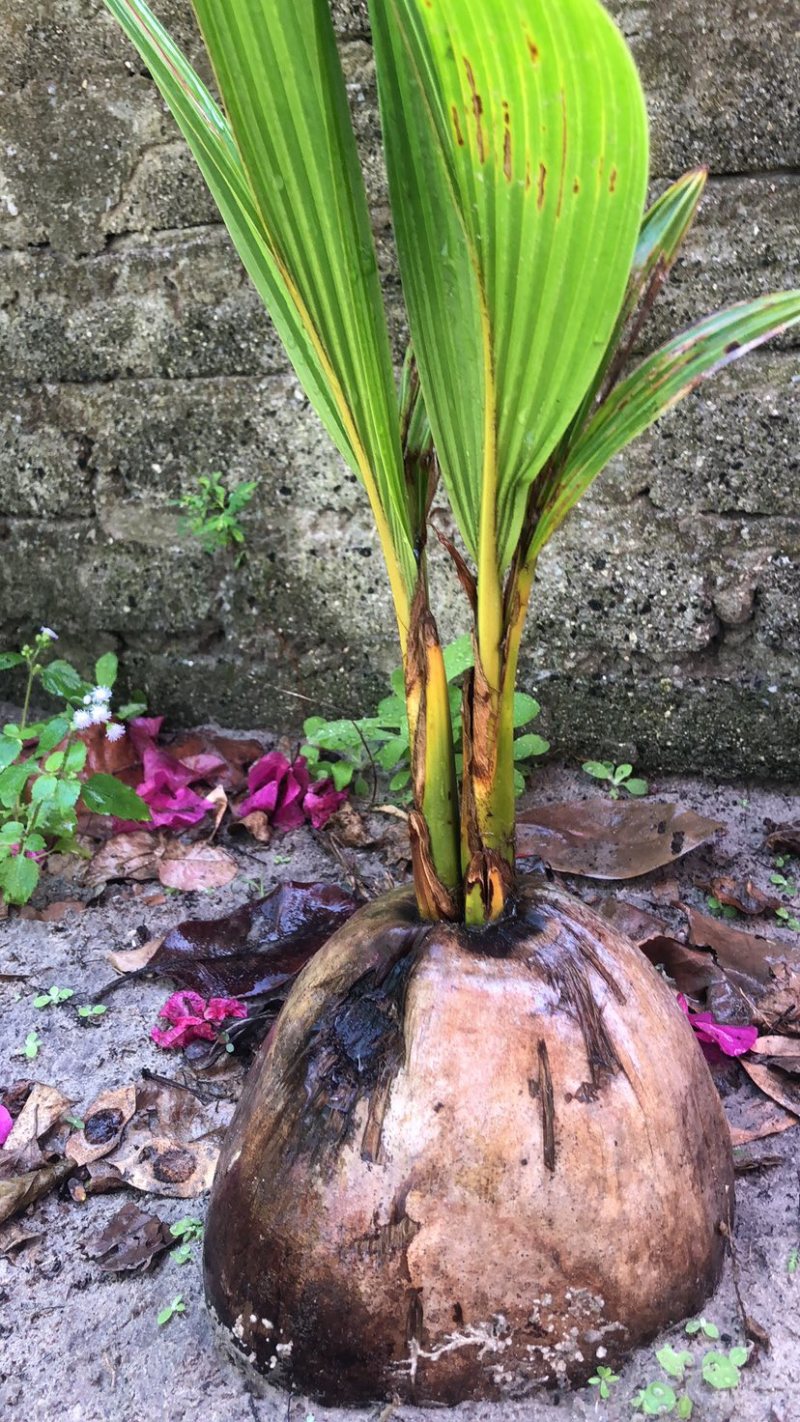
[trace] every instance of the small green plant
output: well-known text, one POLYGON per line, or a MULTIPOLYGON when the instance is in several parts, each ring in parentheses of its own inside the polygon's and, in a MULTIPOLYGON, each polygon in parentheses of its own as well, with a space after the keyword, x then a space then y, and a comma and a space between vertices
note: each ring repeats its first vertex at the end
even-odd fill
POLYGON ((723 904, 715 895, 708 895, 706 899, 706 904, 712 916, 730 920, 735 920, 739 918, 739 912, 733 905, 723 904))
POLYGON ((719 1339, 720 1335, 717 1325, 703 1317, 699 1317, 688 1321, 685 1326, 685 1331, 687 1335, 692 1336, 702 1333, 702 1335, 713 1340, 719 1339))
POLYGON ((84 1019, 97 1019, 106 1013, 108 1009, 106 1004, 90 1004, 78 1006, 77 1011, 79 1018, 84 1019))
POLYGON ((678 1352, 669 1345, 665 1346, 656 1351, 656 1358, 662 1368, 667 1375, 678 1382, 683 1382, 685 1375, 685 1371, 693 1362, 692 1354, 686 1350, 678 1352))
MULTIPOLYGON (((359 719, 328 721, 321 717, 308 718, 304 724, 305 743, 300 747, 314 778, 330 777, 338 790, 351 785, 357 794, 366 795, 369 790, 365 772, 372 763, 389 776, 388 793, 403 803, 411 799, 410 743, 402 670, 398 668, 391 675, 391 693, 382 700, 373 716, 359 719), (338 757, 332 760, 322 758, 329 755, 338 757)), ((515 692, 513 703, 513 723, 514 789, 519 796, 525 788, 525 772, 533 759, 546 753, 550 749, 548 740, 525 729, 540 713, 539 703, 527 693, 515 692)), ((458 681, 475 664, 471 638, 466 634, 443 649, 444 670, 447 682, 453 742, 459 745, 462 732, 462 693, 458 681)), ((463 768, 461 753, 455 755, 456 772, 460 776, 463 768)))
POLYGON ((77 1115, 69 1114, 65 1114, 61 1119, 66 1124, 70 1126, 73 1130, 80 1131, 84 1130, 85 1126, 85 1121, 77 1115))
POLYGON ((668 1415, 674 1412, 678 1399, 674 1390, 669 1384, 662 1381, 657 1380, 647 1384, 637 1395, 633 1400, 634 1409, 640 1410, 647 1416, 659 1416, 668 1415))
POLYGON ((800 921, 794 913, 787 907, 780 907, 775 910, 776 918, 785 926, 796 932, 800 932, 800 921))
MULTIPOLYGON (((783 873, 775 871, 770 874, 770 882, 775 886, 783 893, 790 897, 794 897, 797 892, 797 885, 795 880, 787 878, 783 873)), ((784 858, 779 861, 778 859, 774 860, 775 865, 782 867, 788 862, 784 858)))
POLYGON ((788 1277, 792 1278, 796 1274, 800 1265, 800 1247, 794 1246, 789 1252, 786 1265, 788 1277))
POLYGON ((597 1369, 597 1373, 589 1379, 589 1385, 598 1387, 599 1395, 601 1399, 606 1400, 611 1396, 612 1389, 620 1380, 610 1367, 599 1365, 597 1369))
POLYGON ((192 1244, 202 1239, 203 1233, 203 1224, 201 1220, 191 1217, 184 1217, 170 1226, 170 1233, 176 1240, 180 1241, 177 1247, 171 1251, 171 1257, 177 1263, 182 1265, 193 1259, 192 1244))
POLYGON ((610 798, 618 799, 622 790, 631 796, 638 797, 646 795, 649 789, 648 783, 645 779, 633 776, 633 766, 627 762, 616 766, 609 762, 585 761, 582 766, 583 771, 598 780, 608 782, 610 798))
POLYGON ((186 1307, 182 1294, 178 1294, 171 1302, 161 1309, 157 1316, 157 1323, 160 1328, 165 1325, 176 1315, 185 1313, 186 1307))
POLYGON ((733 1348, 726 1354, 710 1351, 705 1354, 702 1361, 702 1375, 705 1382, 716 1390, 734 1390, 741 1381, 740 1369, 747 1361, 750 1352, 746 1347, 738 1346, 733 1348))
POLYGON ((257 481, 242 482, 229 490, 225 488, 220 472, 198 477, 196 489, 185 493, 176 503, 185 515, 184 531, 199 540, 205 551, 211 553, 238 548, 237 565, 244 559, 245 532, 239 521, 239 516, 250 502, 257 487, 257 481))
POLYGON ((33 1060, 37 1057, 42 1044, 42 1040, 37 1031, 34 1029, 27 1033, 24 1043, 19 1053, 29 1060, 33 1060))
POLYGON ((39 881, 42 866, 50 852, 81 852, 76 836, 78 810, 143 822, 151 817, 147 805, 135 792, 112 775, 100 773, 84 776, 88 752, 80 733, 102 724, 109 740, 119 739, 124 733, 124 721, 146 709, 139 702, 123 706, 112 718, 111 699, 117 672, 117 656, 108 652, 95 663, 95 685, 89 683, 65 660, 46 661, 46 654, 58 635, 44 626, 30 644, 23 646, 19 652, 0 653, 0 671, 26 666, 27 678, 20 722, 7 723, 0 733, 0 897, 10 904, 21 905, 29 900, 39 881), (28 717, 34 685, 62 701, 61 709, 47 720, 29 724, 28 717))
POLYGON ((47 992, 40 994, 33 999, 33 1006, 41 1010, 50 1006, 60 1005, 72 998, 74 995, 74 990, 67 988, 61 988, 54 985, 47 992))

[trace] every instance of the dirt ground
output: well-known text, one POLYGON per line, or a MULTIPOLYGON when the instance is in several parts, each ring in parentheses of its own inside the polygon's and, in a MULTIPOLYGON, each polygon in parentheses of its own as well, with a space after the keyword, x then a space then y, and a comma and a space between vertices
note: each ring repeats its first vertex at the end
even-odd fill
MULTIPOLYGON (((102 1195, 76 1205, 63 1190, 50 1195, 20 1218, 33 1238, 5 1253, 0 1233, 0 1416, 75 1422, 176 1422, 193 1417, 208 1422, 330 1422, 347 1416, 354 1422, 428 1422, 434 1409, 376 1407, 348 1412, 326 1409, 247 1379, 219 1351, 203 1301, 198 1253, 182 1266, 168 1253, 149 1272, 132 1276, 104 1274, 84 1253, 84 1242, 118 1211, 131 1192, 102 1195), (156 1314, 180 1292, 187 1311, 159 1327, 156 1314)), ((110 951, 131 948, 186 918, 218 916, 265 892, 284 878, 344 883, 345 871, 322 837, 305 830, 235 850, 242 872, 227 889, 206 894, 168 895, 163 903, 145 904, 154 886, 111 885, 84 912, 53 923, 10 918, 0 924, 0 1088, 26 1076, 55 1085, 73 1099, 78 1116, 103 1089, 138 1081, 143 1068, 175 1078, 187 1071, 179 1054, 160 1051, 148 1037, 170 985, 151 980, 134 982, 111 995, 106 1015, 88 1023, 60 1007, 35 1011, 31 998, 54 983, 75 989, 76 1001, 86 1001, 113 975, 106 958, 110 951), (30 1029, 37 1028, 43 1041, 35 1063, 18 1054, 30 1029)), ((800 1270, 791 1278, 786 1261, 800 1240, 797 1129, 758 1142, 753 1152, 780 1162, 737 1176, 736 1255, 743 1306, 770 1335, 771 1348, 755 1350, 737 1391, 715 1393, 695 1379, 690 1388, 696 1400, 694 1417, 715 1422, 797 1422, 800 1417, 800 1270)), ((727 829, 714 845, 699 849, 675 865, 622 887, 575 879, 572 886, 587 899, 610 892, 651 908, 650 891, 660 880, 678 878, 683 898, 703 908, 705 893, 695 885, 710 865, 766 885, 771 863, 763 848, 764 820, 795 819, 800 805, 800 792, 740 785, 717 787, 695 780, 664 778, 650 787, 657 798, 679 802, 726 822, 727 829)), ((452 1411, 454 1422, 553 1422, 560 1418, 620 1420, 634 1416, 632 1400, 644 1385, 662 1376, 651 1347, 633 1354, 608 1403, 593 1388, 494 1405, 464 1405, 452 1411)), ((705 1310, 728 1346, 744 1342, 730 1262, 720 1289, 705 1310)), ((581 774, 551 767, 537 778, 536 798, 556 800, 603 794, 581 774)), ((203 1213, 205 1199, 183 1200, 141 1195, 138 1203, 169 1221, 203 1213)), ((379 855, 348 851, 366 885, 380 890, 386 883, 386 866, 379 855)), ((50 898, 76 897, 76 885, 50 884, 50 898)), ((679 1325, 654 1344, 687 1345, 679 1325)), ((235 1095, 242 1075, 233 1061, 226 1079, 235 1095)), ((728 1085, 722 1089, 746 1094, 754 1088, 728 1085)))

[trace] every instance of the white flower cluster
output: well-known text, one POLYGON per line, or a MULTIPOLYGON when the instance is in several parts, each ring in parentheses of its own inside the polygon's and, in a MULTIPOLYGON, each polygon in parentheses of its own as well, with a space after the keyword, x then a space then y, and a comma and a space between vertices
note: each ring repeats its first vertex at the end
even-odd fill
MULTIPOLYGON (((111 715, 110 703, 112 695, 111 687, 97 686, 83 698, 84 709, 78 709, 74 712, 72 724, 74 730, 85 730, 94 725, 109 723, 111 715)), ((118 741, 125 733, 125 728, 120 723, 107 724, 106 736, 111 741, 118 741)))

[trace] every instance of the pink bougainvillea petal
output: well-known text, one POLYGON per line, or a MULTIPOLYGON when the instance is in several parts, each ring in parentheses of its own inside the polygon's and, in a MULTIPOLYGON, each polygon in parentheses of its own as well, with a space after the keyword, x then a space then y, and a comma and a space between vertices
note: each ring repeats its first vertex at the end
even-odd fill
POLYGON ((130 721, 127 728, 130 739, 140 759, 144 756, 145 751, 153 747, 164 720, 163 716, 157 717, 137 717, 130 721))
POLYGON ((182 990, 171 995, 159 1012, 160 1017, 171 1023, 177 1023, 188 1017, 202 1017, 205 1006, 205 999, 199 994, 191 990, 182 990))
POLYGON ((13 1127, 13 1119, 8 1109, 4 1106, 0 1105, 0 1148, 4 1145, 13 1127))
POLYGON ((337 791, 329 778, 312 784, 305 795, 304 802, 304 809, 310 820, 313 827, 318 829, 323 827, 347 799, 347 790, 337 791))
POLYGON ((273 782, 279 784, 284 779, 290 768, 290 762, 281 752, 274 751, 268 753, 253 764, 248 773, 248 790, 252 793, 268 783, 273 782))
POLYGON ((190 1017, 182 1020, 168 1029, 153 1028, 151 1032, 151 1038, 157 1045, 167 1049, 178 1047, 183 1048, 192 1041, 200 1039, 211 1041, 215 1040, 217 1034, 213 1024, 201 1019, 190 1017))
POLYGON ((219 997, 210 998, 204 1012, 204 1018, 210 1022, 220 1023, 226 1019, 239 1019, 247 1017, 247 1007, 235 998, 219 997))
POLYGON ((679 993, 676 1000, 687 1017, 701 1046, 708 1049, 706 1053, 713 1061, 718 1050, 728 1057, 736 1057, 742 1055, 751 1050, 758 1037, 758 1029, 753 1025, 737 1026, 718 1022, 710 1012, 692 1012, 684 995, 679 993))

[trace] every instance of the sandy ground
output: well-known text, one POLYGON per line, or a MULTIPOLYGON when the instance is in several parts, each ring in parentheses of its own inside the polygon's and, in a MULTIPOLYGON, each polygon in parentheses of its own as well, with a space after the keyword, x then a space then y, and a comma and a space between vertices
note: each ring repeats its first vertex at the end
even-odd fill
MULTIPOLYGON (((36 1238, 0 1258, 0 1417, 75 1422, 178 1422, 186 1417, 229 1422, 330 1422, 347 1416, 355 1422, 425 1422, 439 1410, 380 1406, 346 1413, 322 1408, 248 1380, 219 1352, 203 1302, 198 1258, 181 1266, 168 1254, 146 1275, 106 1276, 84 1253, 84 1244, 130 1197, 126 1191, 75 1203, 55 1193, 22 1217, 36 1238), (156 1315, 179 1292, 187 1311, 159 1328, 156 1315)), ((180 1056, 161 1052, 148 1035, 169 985, 152 981, 134 983, 111 996, 106 1016, 85 1026, 72 1010, 33 1010, 32 997, 54 983, 72 988, 83 1001, 109 979, 108 951, 133 947, 184 918, 217 916, 266 891, 282 878, 343 881, 342 867, 312 832, 301 831, 240 855, 241 874, 225 891, 168 897, 163 904, 145 905, 130 885, 113 885, 84 913, 56 924, 9 919, 0 924, 0 1088, 25 1075, 56 1085, 74 1099, 78 1115, 102 1089, 137 1081, 143 1066, 174 1077, 182 1071, 180 1056), (42 1048, 34 1064, 16 1054, 33 1026, 41 1033, 42 1048)), ((695 1418, 744 1422, 796 1422, 800 1417, 800 1271, 791 1279, 786 1260, 800 1241, 797 1131, 790 1130, 755 1147, 781 1164, 738 1177, 736 1243, 741 1290, 747 1311, 769 1332, 772 1348, 753 1357, 736 1392, 716 1393, 694 1380, 695 1418)), ((697 781, 664 779, 651 787, 658 798, 680 801, 726 822, 729 827, 713 851, 713 863, 766 884, 770 861, 762 849, 764 817, 778 821, 798 816, 799 794, 737 785, 720 788, 697 781)), ((518 1403, 463 1405, 452 1412, 454 1422, 555 1422, 559 1418, 623 1419, 633 1416, 633 1399, 643 1385, 662 1376, 651 1347, 632 1356, 608 1403, 592 1388, 568 1394, 547 1393, 518 1403)), ((744 1341, 729 1264, 722 1285, 706 1309, 728 1345, 744 1341)), ((552 767, 539 776, 537 795, 550 801, 600 793, 582 776, 552 767)), ((693 885, 711 861, 706 848, 682 861, 678 873, 683 893, 701 907, 704 894, 693 885)), ((139 1203, 169 1221, 203 1212, 205 1202, 138 1197, 139 1203)), ((644 905, 652 884, 677 874, 674 867, 615 891, 644 905)), ((356 862, 367 884, 383 887, 386 870, 378 859, 361 853, 356 862)), ((584 880, 574 884, 587 897, 612 890, 584 880)), ((680 1325, 655 1343, 687 1343, 680 1325)), ((73 896, 74 888, 52 885, 51 897, 73 896)))

